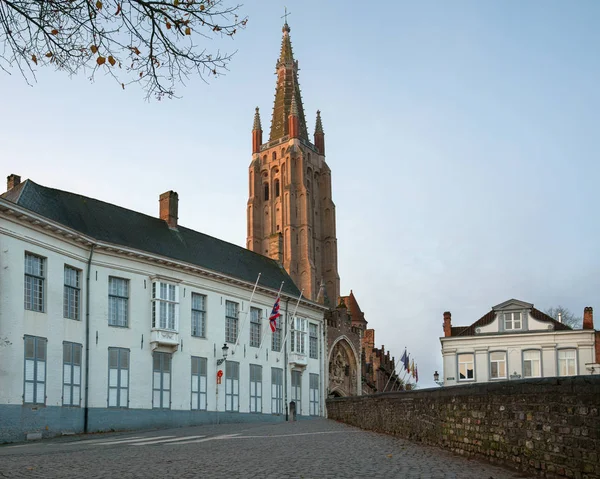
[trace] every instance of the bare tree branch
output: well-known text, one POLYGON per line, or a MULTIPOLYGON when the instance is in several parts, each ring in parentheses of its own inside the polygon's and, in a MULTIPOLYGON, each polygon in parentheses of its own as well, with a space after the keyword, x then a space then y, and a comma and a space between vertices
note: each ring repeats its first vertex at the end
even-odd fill
POLYGON ((218 37, 232 37, 247 24, 247 18, 237 16, 241 5, 226 6, 220 0, 0 0, 0 42, 3 46, 0 56, 0 68, 7 73, 15 66, 29 84, 35 77, 36 68, 49 65, 73 75, 83 70, 90 71, 90 80, 100 71, 110 75, 123 87, 137 82, 145 90, 147 98, 154 96, 158 99, 175 96, 175 86, 182 83, 192 75, 197 75, 205 81, 208 76, 217 76, 223 74, 233 54, 222 53, 218 50, 210 53, 198 43, 218 37))
POLYGON ((574 329, 578 329, 582 327, 582 317, 578 317, 573 314, 569 309, 559 305, 559 306, 550 308, 545 310, 545 314, 552 317, 556 320, 561 322, 574 329))

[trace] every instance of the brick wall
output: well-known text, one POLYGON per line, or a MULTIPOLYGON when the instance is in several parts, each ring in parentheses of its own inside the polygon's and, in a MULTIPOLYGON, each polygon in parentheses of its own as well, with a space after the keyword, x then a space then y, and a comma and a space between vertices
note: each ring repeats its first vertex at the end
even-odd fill
POLYGON ((395 435, 415 441, 448 449, 465 456, 476 456, 526 472, 548 478, 559 477, 600 478, 600 376, 579 376, 579 377, 508 381, 393 393, 384 393, 368 396, 331 399, 327 401, 327 417, 366 429, 395 435))

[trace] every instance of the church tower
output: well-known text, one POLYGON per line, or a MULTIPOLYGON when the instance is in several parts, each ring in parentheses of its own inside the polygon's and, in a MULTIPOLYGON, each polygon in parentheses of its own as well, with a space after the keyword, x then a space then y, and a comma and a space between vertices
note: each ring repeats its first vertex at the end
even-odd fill
POLYGON ((276 65, 277 83, 268 142, 263 143, 261 120, 258 107, 255 113, 252 134, 252 159, 249 169, 249 198, 247 208, 247 248, 272 258, 280 262, 307 298, 321 301, 335 308, 340 294, 339 278, 337 264, 337 248, 335 210, 331 190, 331 171, 325 160, 325 145, 323 128, 319 110, 317 111, 313 143, 309 140, 298 78, 298 62, 294 60, 290 36, 290 28, 286 22, 283 27, 283 36, 280 56, 276 65))

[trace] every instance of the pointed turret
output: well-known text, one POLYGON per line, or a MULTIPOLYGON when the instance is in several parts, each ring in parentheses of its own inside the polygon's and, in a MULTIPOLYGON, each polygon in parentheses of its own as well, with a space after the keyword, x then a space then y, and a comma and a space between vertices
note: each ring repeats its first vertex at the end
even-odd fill
POLYGON ((262 143, 262 129, 259 111, 259 107, 256 107, 255 111, 253 127, 252 134, 252 145, 253 143, 252 150, 254 154, 260 152, 260 147, 262 143))
POLYGON ((322 277, 319 290, 316 300, 317 303, 322 304, 326 306, 330 306, 330 301, 328 295, 327 296, 326 285, 324 280, 322 277))
POLYGON ((321 118, 319 109, 317 111, 317 115, 315 127, 314 138, 314 144, 318 150, 321 155, 325 155, 325 151, 324 134, 321 118))
POLYGON ((290 36, 290 28, 286 21, 282 29, 283 35, 280 56, 276 64, 277 82, 269 142, 290 134, 288 118, 291 112, 292 100, 296 103, 299 130, 296 136, 308 141, 308 136, 301 95, 298 79, 298 62, 294 59, 290 36))
POLYGON ((290 109, 290 113, 288 117, 288 134, 290 138, 299 138, 299 115, 296 100, 293 96, 290 109))

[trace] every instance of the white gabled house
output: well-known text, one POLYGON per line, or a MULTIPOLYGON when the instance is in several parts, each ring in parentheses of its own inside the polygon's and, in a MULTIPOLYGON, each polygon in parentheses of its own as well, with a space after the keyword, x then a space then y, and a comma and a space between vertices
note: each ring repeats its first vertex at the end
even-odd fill
POLYGON ((451 326, 451 312, 444 312, 444 336, 440 338, 443 358, 443 386, 515 379, 600 374, 600 332, 595 331, 593 325, 593 311, 591 307, 584 308, 583 329, 575 330, 535 308, 533 304, 511 299, 493 307, 490 311, 469 326, 451 326))
POLYGON ((285 419, 290 402, 294 400, 299 416, 324 416, 325 375, 324 306, 298 297, 300 292, 283 268, 274 260, 177 224, 177 194, 171 191, 160 196, 160 217, 155 218, 91 198, 38 185, 11 174, 7 192, 0 196, 0 361, 0 442, 24 440, 31 433, 54 435, 67 431, 80 432, 245 421, 285 419), (269 317, 282 282, 280 317, 274 334, 269 327, 269 317), (259 272, 261 277, 252 295, 259 272))

